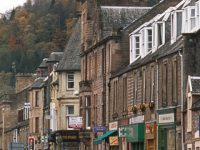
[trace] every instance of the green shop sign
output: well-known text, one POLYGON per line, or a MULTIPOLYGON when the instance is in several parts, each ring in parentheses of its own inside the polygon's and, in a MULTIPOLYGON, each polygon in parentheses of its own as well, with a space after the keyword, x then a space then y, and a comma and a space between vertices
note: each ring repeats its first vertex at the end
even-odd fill
POLYGON ((133 124, 125 126, 125 128, 124 133, 127 140, 127 142, 143 142, 144 140, 144 123, 141 123, 137 124, 133 124))

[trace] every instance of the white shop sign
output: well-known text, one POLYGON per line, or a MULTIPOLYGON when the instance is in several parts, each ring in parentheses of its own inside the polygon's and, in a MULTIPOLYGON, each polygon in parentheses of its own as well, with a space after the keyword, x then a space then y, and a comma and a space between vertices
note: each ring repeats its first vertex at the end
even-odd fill
POLYGON ((129 124, 133 124, 142 123, 144 122, 144 115, 141 116, 133 117, 129 119, 129 124))
POLYGON ((113 122, 109 123, 109 130, 117 130, 118 128, 118 122, 113 122))
POLYGON ((174 113, 169 113, 167 114, 160 114, 158 120, 159 118, 158 122, 159 124, 170 123, 174 123, 175 119, 174 118, 174 113))

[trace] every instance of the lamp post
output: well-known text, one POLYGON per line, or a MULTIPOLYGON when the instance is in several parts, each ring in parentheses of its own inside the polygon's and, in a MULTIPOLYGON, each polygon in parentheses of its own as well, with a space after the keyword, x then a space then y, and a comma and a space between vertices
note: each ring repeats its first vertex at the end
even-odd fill
POLYGON ((2 108, 2 150, 6 150, 4 148, 4 108, 2 108))

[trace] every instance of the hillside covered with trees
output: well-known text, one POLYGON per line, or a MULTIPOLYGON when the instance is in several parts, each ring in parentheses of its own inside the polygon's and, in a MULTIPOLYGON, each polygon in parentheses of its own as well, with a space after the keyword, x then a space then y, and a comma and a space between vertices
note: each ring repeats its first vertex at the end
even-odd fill
POLYGON ((43 58, 47 57, 53 51, 63 51, 73 27, 76 20, 75 17, 75 4, 74 0, 27 0, 24 6, 18 7, 8 12, 1 17, 0 22, 0 71, 11 72, 12 70, 12 64, 15 64, 16 70, 18 72, 34 72, 35 70, 41 62, 43 58))

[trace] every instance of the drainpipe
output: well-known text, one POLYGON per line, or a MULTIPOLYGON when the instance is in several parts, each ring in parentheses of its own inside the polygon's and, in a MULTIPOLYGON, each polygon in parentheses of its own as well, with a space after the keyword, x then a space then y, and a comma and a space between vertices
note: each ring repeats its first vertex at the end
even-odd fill
POLYGON ((182 145, 182 150, 184 150, 184 123, 183 120, 184 122, 183 113, 183 103, 184 105, 183 98, 183 60, 182 55, 180 51, 182 50, 180 48, 179 53, 179 55, 181 59, 181 125, 182 139, 181 138, 182 142, 181 141, 182 145))
POLYGON ((159 105, 158 100, 158 89, 159 91, 158 85, 158 81, 159 83, 158 78, 159 73, 158 68, 159 70, 158 64, 158 60, 156 58, 155 62, 157 63, 156 66, 156 82, 157 80, 156 84, 157 88, 156 86, 156 94, 157 98, 156 103, 156 110, 158 110, 158 103, 159 105))

